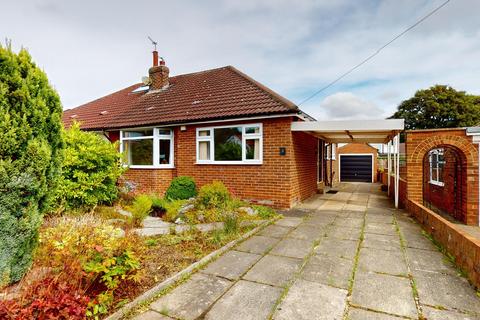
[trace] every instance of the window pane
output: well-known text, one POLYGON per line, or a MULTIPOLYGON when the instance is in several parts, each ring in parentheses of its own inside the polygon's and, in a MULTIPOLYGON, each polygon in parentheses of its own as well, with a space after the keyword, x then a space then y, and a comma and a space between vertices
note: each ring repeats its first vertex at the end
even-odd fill
POLYGON ((260 158, 260 140, 258 139, 247 139, 246 142, 246 159, 249 160, 259 160, 260 158))
POLYGON ((127 138, 130 137, 138 137, 149 136, 153 136, 153 129, 148 129, 144 130, 127 131, 123 131, 123 137, 127 138))
POLYGON ((159 129, 159 135, 171 135, 171 130, 169 129, 159 129))
POLYGON ((199 160, 210 160, 210 141, 200 141, 199 144, 199 148, 198 152, 199 160))
POLYGON ((169 140, 159 140, 160 145, 159 149, 160 155, 159 153, 159 158, 160 164, 170 164, 170 147, 171 141, 169 140))
POLYGON ((214 147, 215 159, 217 161, 242 161, 242 127, 233 127, 231 128, 224 128, 214 129, 214 137, 215 143, 214 147))
POLYGON ((143 139, 139 140, 123 141, 124 146, 124 150, 126 155, 126 160, 128 165, 153 165, 153 139, 143 139))
POLYGON ((431 180, 434 181, 438 181, 437 169, 434 166, 431 171, 431 180))
POLYGON ((438 165, 438 174, 437 181, 442 182, 444 181, 443 176, 444 162, 439 162, 438 165))
POLYGON ((246 134, 256 134, 260 133, 260 128, 258 127, 246 127, 246 134))
POLYGON ((210 131, 208 130, 202 130, 198 132, 198 136, 202 136, 200 137, 206 136, 210 136, 210 131))

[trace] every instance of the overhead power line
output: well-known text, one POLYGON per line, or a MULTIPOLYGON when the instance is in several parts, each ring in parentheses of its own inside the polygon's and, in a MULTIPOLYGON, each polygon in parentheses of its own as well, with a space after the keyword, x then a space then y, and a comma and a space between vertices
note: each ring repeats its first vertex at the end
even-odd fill
POLYGON ((350 69, 320 89, 318 90, 298 104, 297 105, 299 106, 315 97, 315 96, 332 86, 339 81, 363 65, 377 55, 384 49, 395 41, 426 20, 433 15, 438 11, 444 7, 451 0, 447 0, 431 11, 405 30, 397 35, 389 41, 379 48, 372 54, 350 69))

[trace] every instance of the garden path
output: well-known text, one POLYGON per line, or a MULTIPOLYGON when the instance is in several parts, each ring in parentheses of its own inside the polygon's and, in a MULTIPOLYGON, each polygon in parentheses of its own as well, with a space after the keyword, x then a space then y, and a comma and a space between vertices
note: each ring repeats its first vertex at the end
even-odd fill
POLYGON ((167 294, 150 304, 148 311, 136 316, 135 320, 208 319, 236 320, 251 319, 393 319, 480 319, 480 300, 475 291, 440 251, 423 235, 420 227, 403 211, 394 209, 378 184, 345 184, 340 185, 336 194, 327 194, 315 196, 296 208, 285 213, 286 217, 267 227, 257 234, 226 253, 167 294))

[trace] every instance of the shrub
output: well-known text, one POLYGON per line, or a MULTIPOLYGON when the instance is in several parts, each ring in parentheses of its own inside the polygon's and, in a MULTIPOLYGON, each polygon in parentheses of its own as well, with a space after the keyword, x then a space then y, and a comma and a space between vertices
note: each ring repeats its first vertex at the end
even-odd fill
POLYGON ((30 284, 21 294, 20 298, 16 300, 0 300, 0 319, 70 319, 77 320, 85 319, 88 304, 90 299, 86 296, 76 287, 74 287, 67 283, 59 281, 56 277, 48 276, 30 284))
POLYGON ((268 219, 272 218, 276 215, 276 211, 273 208, 264 206, 256 205, 253 206, 253 207, 256 211, 258 216, 263 219, 268 219))
POLYGON ((55 189, 60 171, 62 154, 64 145, 61 133, 62 127, 61 121, 62 107, 58 95, 48 82, 46 74, 36 66, 28 52, 24 48, 17 54, 12 51, 11 47, 8 43, 6 47, 0 46, 0 282, 9 283, 20 280, 32 263, 32 253, 37 244, 38 230, 42 221, 42 215, 52 203, 51 191, 55 189))
POLYGON ((167 201, 164 203, 166 211, 166 216, 165 214, 164 220, 167 221, 174 222, 176 217, 177 217, 181 208, 186 202, 186 200, 174 200, 170 201, 167 201))
POLYGON ((218 181, 214 181, 210 184, 208 184, 201 187, 197 199, 197 204, 202 208, 210 209, 215 208, 222 209, 226 208, 228 203, 231 198, 231 196, 228 190, 222 182, 218 181))
POLYGON ((116 184, 119 177, 124 171, 121 161, 122 158, 117 149, 117 144, 112 144, 97 133, 82 131, 78 123, 74 123, 71 128, 65 131, 65 138, 66 142, 65 157, 62 168, 62 175, 59 181, 59 187, 56 194, 57 200, 61 206, 68 209, 82 207, 86 209, 92 208, 98 204, 110 204, 118 197, 118 190, 116 184))
POLYGON ((196 185, 192 177, 185 176, 181 176, 173 179, 170 185, 165 194, 165 198, 170 200, 187 199, 191 198, 196 196, 197 192, 196 191, 196 185))
POLYGON ((46 223, 40 234, 40 245, 36 253, 36 266, 48 269, 61 281, 80 287, 85 294, 92 298, 89 304, 87 313, 94 316, 106 313, 114 300, 115 293, 131 281, 139 281, 142 274, 140 270, 142 260, 146 251, 145 243, 141 238, 129 232, 123 235, 123 231, 108 224, 93 215, 87 214, 80 217, 63 217, 52 219, 46 223))
POLYGON ((137 227, 141 226, 144 219, 151 213, 153 201, 148 195, 138 195, 134 200, 132 206, 128 208, 132 215, 130 219, 131 225, 137 227))

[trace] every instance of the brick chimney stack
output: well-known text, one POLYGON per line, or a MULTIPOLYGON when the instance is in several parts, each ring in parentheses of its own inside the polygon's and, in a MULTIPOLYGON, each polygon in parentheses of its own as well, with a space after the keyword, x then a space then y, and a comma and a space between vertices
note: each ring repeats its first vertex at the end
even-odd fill
POLYGON ((150 90, 159 90, 168 87, 169 83, 169 68, 165 64, 165 62, 162 57, 159 64, 158 53, 155 49, 153 52, 153 66, 149 70, 149 76, 151 81, 150 84, 150 90))

